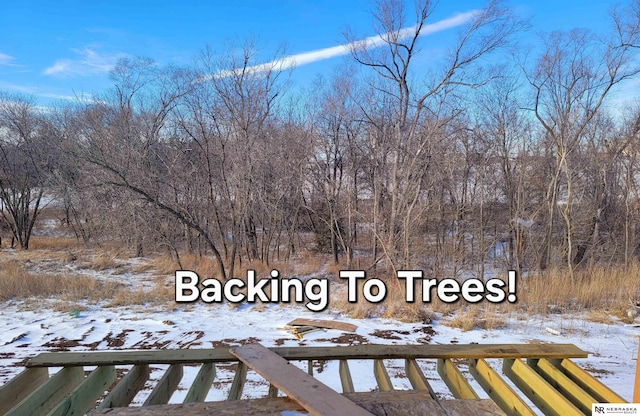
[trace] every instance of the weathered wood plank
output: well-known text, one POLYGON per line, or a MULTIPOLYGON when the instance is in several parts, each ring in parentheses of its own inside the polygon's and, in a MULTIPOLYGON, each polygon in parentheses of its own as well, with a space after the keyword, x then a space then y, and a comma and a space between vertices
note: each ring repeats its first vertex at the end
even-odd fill
MULTIPOLYGON (((324 347, 275 347, 269 349, 288 360, 330 359, 367 359, 444 358, 586 358, 589 354, 572 344, 525 344, 521 345, 505 344, 470 344, 440 345, 367 345, 324 347)), ((178 364, 238 361, 226 348, 209 349, 169 350, 150 351, 72 352, 42 353, 27 362, 26 367, 47 367, 84 365, 89 366, 102 365, 155 364, 178 364)))
POLYGON ((544 378, 519 359, 505 359, 503 362, 503 373, 507 375, 516 385, 545 415, 552 416, 579 416, 584 414, 567 399, 544 380, 544 378))
MULTIPOLYGON (((449 400, 440 402, 430 399, 427 391, 396 391, 392 392, 362 392, 343 394, 350 400, 361 406, 368 408, 371 413, 377 416, 413 416, 417 415, 492 416, 505 415, 491 400, 449 400)), ((305 412, 303 408, 293 400, 287 397, 281 397, 227 402, 214 402, 113 409, 106 413, 102 411, 90 412, 90 416, 106 415, 104 416, 207 416, 211 415, 230 416, 281 416, 283 412, 305 412)))
POLYGON ((507 415, 529 416, 534 416, 535 413, 522 399, 499 375, 496 371, 491 368, 485 360, 481 360, 471 359, 469 363, 469 371, 474 377, 485 391, 493 400, 507 415))
POLYGON ((38 414, 45 414, 52 410, 58 403, 63 398, 79 384, 84 378, 84 372, 82 367, 65 367, 51 377, 44 383, 34 390, 7 413, 7 416, 32 416, 38 414))
POLYGON ((116 377, 115 366, 101 366, 92 371, 86 379, 58 404, 48 416, 67 416, 84 415, 88 410, 94 406, 97 399, 102 396, 106 388, 112 384, 116 377))
POLYGON ((198 402, 202 402, 206 397, 216 376, 216 369, 214 363, 204 363, 201 367, 185 398, 184 403, 198 402))
POLYGON ((415 359, 405 359, 405 370, 407 377, 412 385, 413 389, 420 390, 427 390, 433 399, 437 399, 437 397, 426 377, 424 375, 415 359))
POLYGON ((557 363, 552 363, 561 369, 568 377, 601 403, 626 403, 626 400, 614 392, 572 361, 568 359, 564 359, 557 363))
POLYGON ((23 371, 17 376, 4 385, 0 387, 0 414, 4 414, 18 403, 39 386, 45 382, 49 377, 47 368, 28 368, 23 371))
POLYGON ((339 360, 339 372, 343 393, 350 393, 354 392, 354 388, 352 379, 350 371, 347 360, 339 360))
POLYGON ((592 404, 599 401, 590 395, 577 384, 574 382, 559 369, 552 365, 548 360, 542 359, 528 360, 528 365, 541 375, 552 386, 559 391, 575 405, 585 413, 591 412, 592 404))
POLYGON ((493 401, 480 399, 476 400, 470 399, 465 400, 448 400, 439 402, 439 403, 445 411, 447 416, 467 416, 471 415, 476 416, 504 416, 505 414, 493 401))
POLYGON ((237 367, 230 391, 228 395, 228 400, 239 400, 241 397, 247 373, 247 366, 243 362, 239 362, 237 367))
POLYGON ((371 414, 351 401, 289 363, 283 358, 259 344, 250 344, 230 349, 230 351, 248 366, 260 374, 294 400, 312 415, 322 416, 343 415, 347 414, 355 416, 371 414))
POLYGON ((350 332, 355 332, 358 326, 343 322, 327 320, 311 319, 301 318, 297 318, 287 324, 289 326, 311 326, 315 327, 331 329, 335 329, 350 332))
POLYGON ((143 406, 162 404, 166 404, 167 403, 178 386, 183 376, 183 368, 181 364, 171 364, 158 383, 152 391, 144 403, 143 406))
POLYGON ((458 369, 449 359, 438 359, 437 364, 437 371, 456 399, 478 399, 478 396, 471 386, 458 369))
POLYGON ((150 372, 149 366, 146 364, 133 366, 108 394, 99 405, 97 409, 104 409, 116 407, 128 406, 138 392, 144 385, 149 376, 150 372))
POLYGON ((374 374, 380 391, 393 391, 394 388, 384 364, 383 360, 377 359, 374 362, 374 374))

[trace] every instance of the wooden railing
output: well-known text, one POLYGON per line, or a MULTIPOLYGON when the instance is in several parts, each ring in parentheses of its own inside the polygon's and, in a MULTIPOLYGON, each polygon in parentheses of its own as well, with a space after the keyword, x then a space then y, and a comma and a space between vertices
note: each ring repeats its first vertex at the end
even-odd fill
POLYGON ((25 371, 0 388, 0 415, 70 415, 89 414, 129 415, 274 414, 286 410, 306 412, 313 414, 331 414, 318 409, 318 400, 328 402, 338 400, 314 379, 312 392, 297 387, 309 382, 315 360, 338 360, 338 375, 344 396, 372 414, 398 415, 431 413, 444 415, 472 413, 480 414, 532 415, 537 414, 523 397, 527 397, 544 415, 576 415, 591 414, 591 403, 623 403, 623 399, 570 360, 587 357, 587 353, 571 344, 417 345, 363 345, 344 347, 279 347, 266 349, 258 344, 252 347, 179 350, 43 353, 27 361, 25 371), (216 377, 216 366, 223 363, 238 363, 226 401, 203 403, 216 377), (354 360, 371 360, 378 392, 357 392, 349 365, 354 360), (271 384, 267 398, 254 400, 240 400, 249 368, 255 370, 271 384), (456 400, 440 400, 422 371, 424 360, 435 360, 438 373, 456 400), (384 360, 404 359, 404 369, 413 391, 395 391, 384 360), (200 364, 199 372, 189 387, 183 404, 167 404, 183 378, 183 364, 200 364), (152 364, 169 364, 168 368, 154 386, 141 407, 127 407, 149 379, 152 364), (490 398, 482 400, 460 369, 468 371, 490 398), (282 365, 288 361, 308 361, 308 374, 293 366, 282 365), (502 359, 502 368, 494 368, 487 359, 502 359), (48 367, 64 367, 50 377, 48 367), (86 375, 84 367, 96 367, 86 375), (279 389, 288 397, 277 397, 279 389), (498 372, 503 373, 512 383, 507 382, 498 372), (116 365, 119 371, 120 377, 116 377, 116 365))

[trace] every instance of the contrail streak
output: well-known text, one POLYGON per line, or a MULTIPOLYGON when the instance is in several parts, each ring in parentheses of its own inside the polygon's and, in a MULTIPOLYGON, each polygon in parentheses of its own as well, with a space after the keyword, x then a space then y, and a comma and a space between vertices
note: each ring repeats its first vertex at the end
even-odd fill
MULTIPOLYGON (((327 48, 318 49, 313 51, 305 52, 284 57, 270 62, 244 68, 239 68, 231 70, 224 70, 211 77, 222 78, 242 72, 249 73, 270 71, 273 70, 283 70, 349 54, 352 47, 363 47, 367 49, 375 48, 384 45, 386 34, 367 37, 362 40, 327 48)), ((457 14, 452 17, 430 24, 423 26, 420 32, 419 36, 425 36, 462 25, 472 20, 480 10, 473 10, 468 12, 457 14)), ((400 29, 399 34, 399 39, 407 39, 415 33, 416 25, 409 27, 400 29)))

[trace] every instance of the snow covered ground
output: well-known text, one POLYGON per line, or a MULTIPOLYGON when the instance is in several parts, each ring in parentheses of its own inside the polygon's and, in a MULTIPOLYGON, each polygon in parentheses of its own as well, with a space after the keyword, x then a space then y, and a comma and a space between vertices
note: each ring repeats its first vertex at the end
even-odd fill
MULTIPOLYGON (((0 306, 0 386, 20 372, 23 360, 41 352, 64 350, 74 351, 115 349, 202 348, 238 345, 249 342, 259 342, 266 346, 312 346, 378 344, 520 343, 572 343, 590 354, 589 359, 575 359, 578 363, 627 400, 632 398, 639 330, 632 325, 591 323, 582 316, 557 314, 546 317, 518 315, 503 316, 508 325, 502 329, 461 331, 441 324, 436 320, 430 323, 405 323, 388 319, 351 319, 334 312, 311 313, 302 307, 274 305, 255 307, 249 306, 231 307, 226 304, 209 305, 201 303, 178 305, 172 310, 166 307, 151 308, 144 307, 105 308, 90 305, 78 315, 34 308, 33 302, 9 301, 0 306), (333 330, 314 332, 299 340, 281 327, 296 317, 337 320, 355 324, 359 327, 354 334, 333 330)), ((367 391, 376 387, 370 362, 350 364, 354 385, 357 391, 367 391)), ((337 362, 318 364, 315 373, 320 380, 341 392, 337 362)), ((233 372, 219 367, 216 382, 207 400, 223 400, 230 387, 233 372)), ((250 372, 243 397, 258 397, 267 395, 268 385, 260 377, 250 372)), ((396 389, 411 388, 408 380, 403 377, 405 363, 388 361, 387 366, 396 389)), ((422 365, 436 392, 450 398, 447 388, 436 373, 435 362, 424 361, 422 365)), ((170 402, 180 402, 199 367, 185 367, 185 377, 170 402)), ((157 365, 150 378, 157 379, 165 367, 157 365)), ((136 397, 135 402, 141 403, 150 391, 146 389, 136 397)), ((301 368, 306 369, 306 363, 300 363, 301 368)), ((475 383, 478 393, 483 390, 475 383)))

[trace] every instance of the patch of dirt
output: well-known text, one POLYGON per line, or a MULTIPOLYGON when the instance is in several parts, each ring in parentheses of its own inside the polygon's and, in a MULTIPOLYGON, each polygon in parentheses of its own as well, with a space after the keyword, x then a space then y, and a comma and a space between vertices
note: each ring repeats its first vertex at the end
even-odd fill
POLYGON ((29 334, 27 333, 21 333, 20 335, 16 336, 11 340, 3 344, 3 346, 6 345, 8 345, 21 339, 27 336, 29 334))
POLYGON ((198 330, 194 331, 185 332, 182 336, 184 338, 193 338, 192 340, 185 342, 178 342, 178 347, 181 349, 185 349, 189 348, 193 346, 198 346, 202 344, 198 340, 202 338, 206 334, 202 331, 198 330))
POLYGON ((397 331, 391 330, 377 330, 372 333, 368 335, 374 336, 380 338, 392 340, 399 340, 403 339, 400 336, 396 335, 397 331))
POLYGON ((249 338, 237 340, 239 339, 227 338, 220 341, 210 341, 213 348, 221 347, 226 348, 230 348, 228 347, 258 343, 262 341, 257 338, 253 337, 249 337, 249 338))
POLYGON ((327 338, 321 339, 316 339, 317 342, 330 342, 338 344, 357 345, 364 344, 368 344, 369 340, 361 335, 350 333, 346 333, 335 338, 325 339, 327 338))
POLYGON ((114 338, 112 331, 103 338, 103 341, 107 342, 107 346, 111 348, 115 348, 123 346, 127 337, 127 332, 134 332, 131 330, 125 329, 118 334, 114 338))
POLYGON ((314 360, 312 366, 312 367, 316 373, 317 372, 318 374, 323 372, 327 366, 328 360, 314 360))
POLYGON ((283 338, 280 338, 275 340, 275 344, 276 346, 280 346, 284 344, 287 340, 283 338))
POLYGON ((87 336, 95 330, 95 327, 92 326, 83 334, 81 340, 85 340, 87 336))
POLYGON ((92 350, 92 351, 97 349, 97 346, 103 341, 96 341, 92 343, 86 343, 81 345, 85 347, 86 347, 90 350, 92 350))
POLYGON ((30 358, 26 357, 25 358, 19 361, 14 363, 13 366, 18 367, 25 367, 27 362, 29 359, 30 358))
MULTIPOLYGON (((153 332, 149 331, 142 331, 142 333, 146 338, 132 345, 132 349, 164 349, 173 341, 170 339, 165 339, 161 340, 159 337, 155 336, 153 332)), ((161 330, 163 331, 157 331, 158 334, 163 335, 167 335, 168 331, 161 330)))
POLYGON ((48 342, 43 344, 44 347, 50 347, 52 352, 59 351, 69 351, 69 348, 74 347, 80 346, 80 343, 76 340, 69 340, 63 337, 58 337, 48 342))
POLYGON ((224 341, 210 341, 212 348, 228 348, 232 346, 232 345, 224 341))
POLYGON ((0 353, 0 359, 9 359, 15 357, 15 353, 9 352, 5 352, 7 353, 0 353))
POLYGON ((418 342, 422 344, 429 344, 431 341, 434 335, 438 334, 437 333, 431 326, 422 326, 424 327, 414 329, 413 333, 416 333, 421 332, 425 334, 423 337, 417 339, 417 343, 418 342))
POLYGON ((598 368, 595 368, 589 364, 587 364, 581 363, 580 367, 584 368, 583 369, 597 378, 604 376, 613 374, 613 372, 611 371, 598 368))

